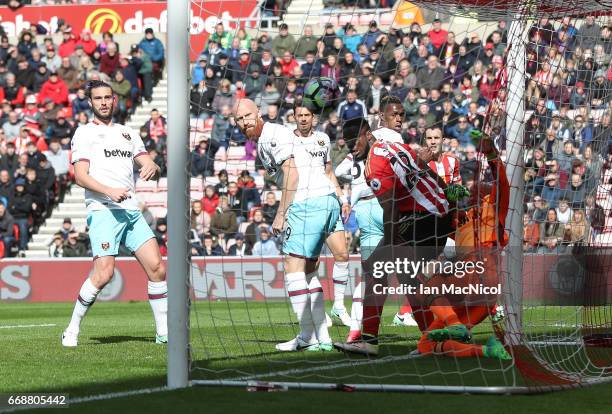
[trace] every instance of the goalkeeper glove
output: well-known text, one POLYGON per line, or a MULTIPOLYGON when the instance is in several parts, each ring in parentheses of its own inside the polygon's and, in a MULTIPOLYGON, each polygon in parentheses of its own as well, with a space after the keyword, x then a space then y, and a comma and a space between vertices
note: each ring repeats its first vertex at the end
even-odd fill
POLYGON ((446 197, 449 202, 456 202, 460 199, 470 196, 470 192, 465 186, 457 184, 448 185, 444 191, 446 197))
POLYGON ((470 132, 471 143, 475 146, 478 151, 482 151, 482 146, 481 144, 483 140, 488 140, 490 143, 489 147, 489 151, 485 154, 488 161, 496 159, 498 155, 494 144, 488 135, 483 134, 480 130, 475 129, 470 132))

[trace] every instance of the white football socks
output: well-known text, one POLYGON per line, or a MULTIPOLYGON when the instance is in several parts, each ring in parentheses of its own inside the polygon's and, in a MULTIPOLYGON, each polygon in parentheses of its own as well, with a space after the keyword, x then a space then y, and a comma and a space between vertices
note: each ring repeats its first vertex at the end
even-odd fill
POLYGON ((316 271, 306 275, 310 295, 311 313, 316 335, 319 342, 330 343, 331 339, 328 331, 326 318, 324 298, 324 292, 319 280, 317 271, 316 271))
POLYGON ((351 313, 351 321, 350 330, 353 331, 361 330, 362 319, 363 313, 363 294, 362 289, 364 284, 360 281, 356 287, 353 293, 351 313))
POLYGON ((348 261, 346 262, 335 262, 333 268, 333 273, 332 273, 334 289, 334 303, 333 307, 337 309, 345 309, 344 301, 344 297, 348 281, 349 275, 349 265, 348 261))
POLYGON ((148 292, 149 302, 152 309, 156 325, 156 331, 157 335, 162 336, 168 335, 167 318, 167 311, 168 307, 167 298, 167 281, 156 282, 148 281, 148 292))
POLYGON ((293 273, 287 273, 285 276, 286 286, 291 304, 300 325, 301 331, 300 335, 303 340, 307 342, 311 341, 314 328, 311 307, 310 295, 308 285, 305 274, 304 272, 295 272, 293 273))
POLYGON ((72 317, 67 330, 73 333, 78 334, 80 330, 80 323, 91 306, 95 301, 100 290, 95 287, 89 278, 87 278, 80 290, 78 298, 76 302, 72 317))

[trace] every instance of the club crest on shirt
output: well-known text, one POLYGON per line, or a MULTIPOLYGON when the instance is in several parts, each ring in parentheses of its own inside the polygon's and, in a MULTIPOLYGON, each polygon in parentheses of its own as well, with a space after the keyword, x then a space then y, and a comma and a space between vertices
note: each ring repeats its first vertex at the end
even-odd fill
POLYGON ((325 141, 323 140, 319 140, 318 143, 320 146, 325 146, 325 141))
POLYGON ((110 245, 110 243, 108 242, 102 242, 101 244, 101 248, 105 251, 109 249, 110 245))
POLYGON ((123 135, 122 136, 127 140, 130 141, 131 139, 131 137, 129 133, 125 132, 121 134, 123 135))
POLYGON ((370 186, 374 192, 380 190, 381 186, 381 184, 380 180, 376 179, 372 179, 370 182, 370 186))
POLYGON ((271 147, 276 147, 277 143, 274 141, 273 141, 270 143, 271 147))

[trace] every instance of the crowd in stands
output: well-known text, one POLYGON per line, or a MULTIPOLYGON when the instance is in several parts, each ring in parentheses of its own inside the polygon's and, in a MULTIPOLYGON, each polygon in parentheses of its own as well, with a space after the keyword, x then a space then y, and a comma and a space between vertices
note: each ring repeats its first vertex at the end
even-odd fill
MULTIPOLYGON (((16 42, 12 43, 0 27, 0 205, 0 234, 3 242, 0 246, 0 257, 23 252, 26 248, 30 237, 50 215, 55 205, 62 201, 72 181, 73 171, 69 161, 71 139, 77 126, 90 122, 92 112, 84 89, 87 81, 97 79, 109 81, 118 97, 117 108, 114 121, 125 122, 142 100, 151 101, 153 84, 160 78, 164 62, 164 47, 149 28, 140 42, 121 53, 111 33, 105 33, 101 42, 94 41, 88 29, 76 34, 65 20, 57 25, 63 39, 56 44, 51 34, 40 35, 34 26, 21 32, 16 42)), ((153 112, 150 120, 141 130, 141 136, 156 158, 165 151, 165 121, 153 112)), ((83 249, 72 248, 71 233, 64 232, 55 236, 61 236, 62 244, 55 237, 53 254, 63 250, 65 255, 75 255, 83 249)), ((74 239, 79 243, 86 235, 74 239)))
MULTIPOLYGON (((490 179, 486 161, 471 143, 470 132, 475 129, 490 134, 506 158, 507 85, 508 75, 505 62, 508 45, 508 22, 502 21, 483 39, 476 31, 459 40, 457 35, 444 29, 441 21, 436 19, 426 31, 417 22, 404 30, 392 29, 383 32, 374 20, 363 34, 350 24, 340 27, 327 24, 323 36, 316 36, 308 25, 298 37, 291 34, 287 25, 281 23, 277 37, 259 31, 257 38, 240 29, 235 35, 219 24, 192 70, 191 116, 212 128, 211 134, 197 142, 192 153, 191 174, 206 180, 218 174, 218 184, 207 187, 203 198, 192 204, 192 253, 200 255, 265 255, 278 251, 278 240, 270 237, 270 227, 278 200, 277 188, 265 178, 263 188, 254 188, 253 179, 266 174, 256 156, 255 145, 236 128, 229 110, 236 100, 245 96, 257 102, 266 121, 295 126, 292 106, 307 81, 313 77, 326 76, 336 80, 343 93, 332 112, 326 111, 317 118, 317 129, 327 133, 332 141, 331 157, 334 168, 348 154, 349 148, 340 135, 342 122, 355 117, 367 117, 375 123, 381 99, 388 94, 398 96, 404 103, 406 117, 402 134, 404 141, 418 148, 427 125, 440 125, 444 134, 444 150, 458 158, 463 183, 470 187, 477 181, 490 179), (233 147, 244 147, 244 160, 255 160, 255 167, 229 183, 226 171, 215 171, 215 160, 225 160, 233 147)), ((612 26, 598 23, 592 15, 581 21, 541 19, 530 28, 525 71, 524 108, 527 114, 524 131, 525 163, 525 250, 529 252, 559 252, 568 245, 594 241, 604 230, 611 211, 609 188, 612 183, 612 146, 610 125, 612 26)), ((345 227, 352 254, 359 250, 357 224, 352 215, 345 227)))

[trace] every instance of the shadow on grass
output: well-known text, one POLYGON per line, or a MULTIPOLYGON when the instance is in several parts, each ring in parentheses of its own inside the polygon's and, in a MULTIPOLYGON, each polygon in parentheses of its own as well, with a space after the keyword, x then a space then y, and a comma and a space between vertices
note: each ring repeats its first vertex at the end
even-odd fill
POLYGON ((90 340, 95 341, 100 344, 112 344, 132 342, 146 342, 150 343, 154 340, 149 336, 130 336, 122 335, 124 336, 119 335, 119 336, 92 337, 91 336, 90 340))

